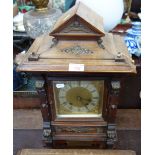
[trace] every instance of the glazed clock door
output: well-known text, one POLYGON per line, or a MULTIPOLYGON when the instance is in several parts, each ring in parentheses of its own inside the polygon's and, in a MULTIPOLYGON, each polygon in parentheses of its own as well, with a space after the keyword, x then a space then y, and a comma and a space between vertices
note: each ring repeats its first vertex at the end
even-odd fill
POLYGON ((80 117, 95 117, 99 118, 102 117, 103 98, 104 90, 104 81, 53 81, 54 98, 56 113, 56 117, 59 118, 69 117, 73 118, 80 117))

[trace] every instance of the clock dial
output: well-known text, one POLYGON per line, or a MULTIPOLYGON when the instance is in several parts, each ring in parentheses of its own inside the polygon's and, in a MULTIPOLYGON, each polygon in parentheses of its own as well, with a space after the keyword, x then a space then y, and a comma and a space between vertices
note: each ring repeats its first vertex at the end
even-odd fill
POLYGON ((101 116, 101 112, 103 101, 103 91, 104 81, 54 81, 54 89, 55 105, 58 118, 59 116, 66 117, 86 117, 101 116))

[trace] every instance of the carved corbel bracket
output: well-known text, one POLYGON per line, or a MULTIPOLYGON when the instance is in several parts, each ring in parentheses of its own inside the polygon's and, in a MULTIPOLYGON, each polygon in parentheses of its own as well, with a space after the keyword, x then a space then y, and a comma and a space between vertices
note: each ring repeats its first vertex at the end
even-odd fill
POLYGON ((100 39, 98 40, 97 41, 97 42, 100 48, 105 49, 105 47, 103 43, 103 41, 104 40, 100 39))
POLYGON ((119 95, 120 90, 121 86, 120 81, 111 81, 111 86, 112 90, 111 88, 112 91, 111 92, 116 95, 119 95))
POLYGON ((58 39, 56 37, 52 39, 52 43, 51 48, 57 45, 58 43, 58 39))

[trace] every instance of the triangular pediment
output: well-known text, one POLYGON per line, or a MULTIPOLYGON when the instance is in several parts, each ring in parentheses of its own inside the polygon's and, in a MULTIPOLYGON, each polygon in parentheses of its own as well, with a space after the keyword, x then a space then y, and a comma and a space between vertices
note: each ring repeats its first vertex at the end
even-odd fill
POLYGON ((84 37, 87 35, 90 37, 101 37, 105 35, 104 33, 103 26, 103 21, 102 17, 98 15, 89 8, 82 3, 80 1, 80 3, 76 5, 62 15, 55 25, 52 32, 48 35, 55 36, 79 36, 84 37))
POLYGON ((56 31, 55 30, 55 34, 59 34, 60 36, 60 34, 64 35, 62 34, 69 35, 73 35, 71 36, 76 35, 80 35, 78 34, 82 35, 89 34, 89 35, 91 34, 96 35, 94 34, 99 35, 100 35, 100 33, 95 31, 95 30, 92 29, 90 25, 87 24, 78 17, 74 18, 68 22, 62 27, 60 28, 56 31))

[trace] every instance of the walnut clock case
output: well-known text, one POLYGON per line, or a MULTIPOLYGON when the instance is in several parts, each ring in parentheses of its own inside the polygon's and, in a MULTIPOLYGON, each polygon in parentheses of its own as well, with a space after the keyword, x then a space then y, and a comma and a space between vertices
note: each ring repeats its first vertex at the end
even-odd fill
POLYGON ((17 70, 21 72, 30 72, 38 78, 36 82, 36 88, 40 97, 41 103, 40 105, 43 119, 43 139, 45 144, 49 144, 53 147, 90 147, 92 148, 97 146, 105 148, 106 147, 112 147, 114 143, 117 139, 115 118, 121 92, 121 80, 126 76, 136 73, 136 69, 134 64, 121 37, 104 32, 103 27, 103 19, 98 15, 80 2, 64 14, 56 23, 51 33, 47 36, 42 36, 36 39, 26 54, 22 57, 17 57, 19 64, 17 70))

